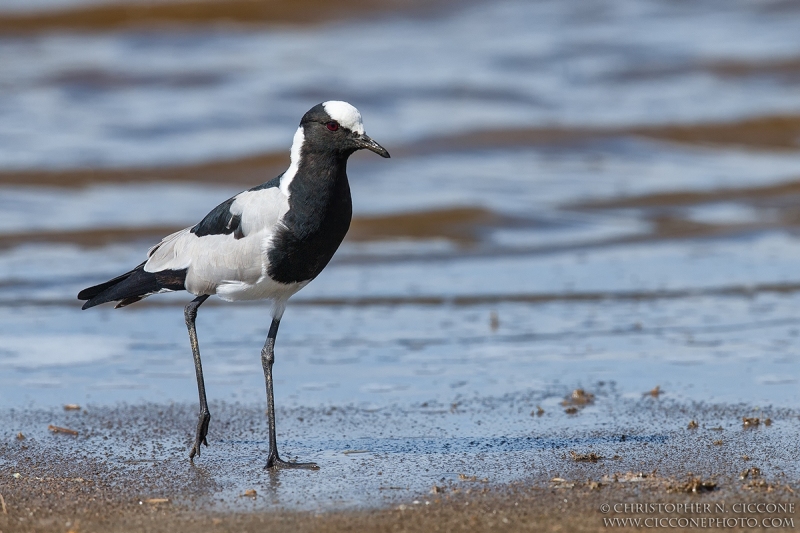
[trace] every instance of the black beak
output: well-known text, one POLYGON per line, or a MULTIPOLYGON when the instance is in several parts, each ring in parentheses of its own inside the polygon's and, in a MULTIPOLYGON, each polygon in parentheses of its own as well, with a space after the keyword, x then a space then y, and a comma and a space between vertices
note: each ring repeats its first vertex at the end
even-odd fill
POLYGON ((391 157, 387 150, 380 145, 368 136, 366 134, 362 134, 356 138, 356 143, 360 149, 367 149, 376 153, 381 156, 385 158, 391 157))

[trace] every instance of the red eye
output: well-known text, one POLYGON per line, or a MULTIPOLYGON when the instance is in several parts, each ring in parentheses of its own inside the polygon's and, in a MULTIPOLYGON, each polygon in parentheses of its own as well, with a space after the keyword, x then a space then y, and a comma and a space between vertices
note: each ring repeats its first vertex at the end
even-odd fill
POLYGON ((334 121, 331 121, 325 124, 328 130, 333 131, 338 131, 339 127, 338 123, 334 121))

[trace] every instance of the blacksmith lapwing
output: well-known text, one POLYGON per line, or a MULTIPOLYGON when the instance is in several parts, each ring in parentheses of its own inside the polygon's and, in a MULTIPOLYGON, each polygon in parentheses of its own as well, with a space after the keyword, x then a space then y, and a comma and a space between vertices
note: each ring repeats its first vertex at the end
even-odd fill
POLYGON ((290 167, 280 176, 236 195, 216 207, 197 224, 168 236, 148 251, 147 259, 134 269, 111 280, 81 291, 77 298, 85 301, 84 309, 115 300, 118 309, 157 293, 185 290, 197 297, 185 307, 185 318, 195 365, 200 403, 200 412, 190 459, 200 455, 200 444, 205 444, 210 418, 206 397, 195 323, 198 307, 213 294, 227 301, 267 299, 272 303, 272 321, 261 355, 267 393, 270 450, 266 468, 318 468, 316 464, 282 461, 277 452, 272 370, 276 335, 288 299, 317 276, 329 262, 348 231, 351 220, 352 206, 346 167, 349 156, 359 149, 368 149, 386 158, 391 157, 385 149, 365 134, 359 110, 346 102, 330 101, 312 107, 303 117, 293 139, 290 167))

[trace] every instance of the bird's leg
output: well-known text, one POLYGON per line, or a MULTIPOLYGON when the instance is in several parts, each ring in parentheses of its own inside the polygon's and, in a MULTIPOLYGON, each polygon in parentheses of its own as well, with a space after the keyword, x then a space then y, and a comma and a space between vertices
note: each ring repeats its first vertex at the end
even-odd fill
POLYGON ((185 319, 193 355, 198 387, 200 410, 196 431, 195 441, 189 455, 192 462, 195 455, 200 456, 200 447, 201 443, 208 446, 206 438, 209 424, 211 418, 207 404, 204 381, 197 337, 195 323, 198 308, 210 295, 200 295, 185 307, 185 319))
POLYGON ((266 467, 268 469, 276 470, 282 468, 307 469, 320 469, 316 463, 297 463, 285 461, 279 458, 277 449, 275 413, 274 402, 272 369, 274 362, 274 348, 275 340, 280 322, 280 319, 273 319, 269 331, 266 341, 261 353, 262 364, 265 376, 267 395, 268 411, 269 441, 270 449, 266 467))

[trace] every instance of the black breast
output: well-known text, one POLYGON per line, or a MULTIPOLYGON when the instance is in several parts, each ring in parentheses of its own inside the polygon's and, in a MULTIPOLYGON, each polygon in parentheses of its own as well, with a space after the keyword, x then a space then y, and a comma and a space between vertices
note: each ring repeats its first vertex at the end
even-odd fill
POLYGON ((270 265, 268 273, 271 278, 282 283, 302 282, 315 278, 330 261, 349 229, 352 215, 352 205, 349 185, 346 174, 346 159, 339 161, 326 161, 319 159, 306 158, 290 185, 289 210, 283 219, 284 227, 277 232, 268 255, 270 265))

